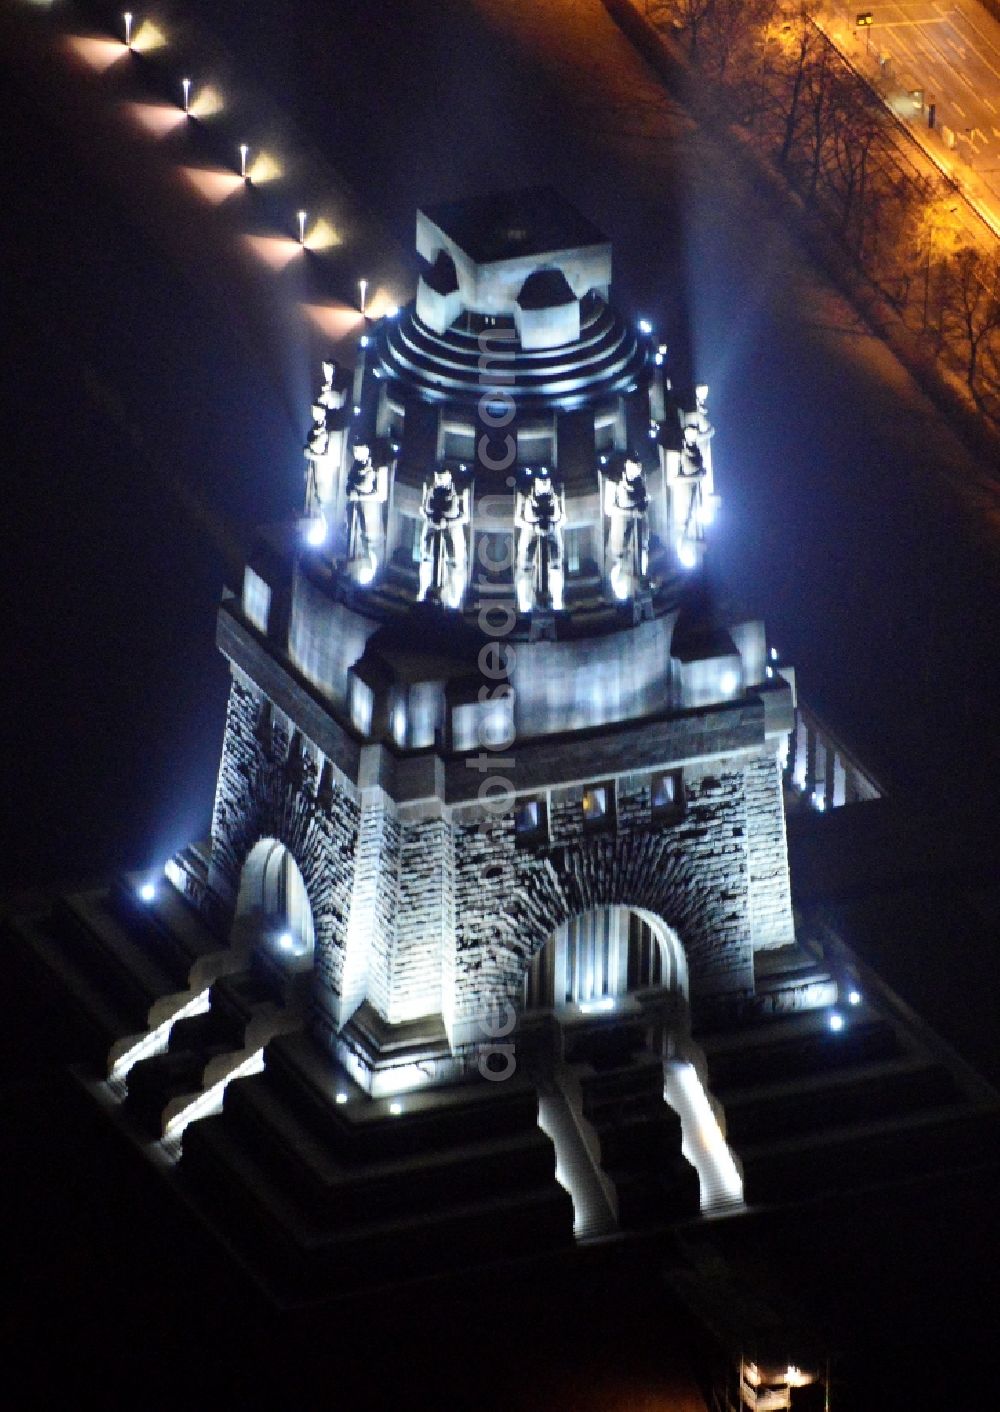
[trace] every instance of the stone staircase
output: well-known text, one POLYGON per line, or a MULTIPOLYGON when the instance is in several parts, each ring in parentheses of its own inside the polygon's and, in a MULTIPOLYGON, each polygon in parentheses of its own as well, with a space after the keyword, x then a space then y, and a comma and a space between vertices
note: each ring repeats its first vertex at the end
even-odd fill
POLYGON ((176 1143, 191 1122, 220 1108, 225 1086, 234 1078, 263 1068, 265 1045, 277 1034, 301 1028, 301 1015, 296 1007, 282 1004, 270 979, 247 970, 222 979, 211 987, 205 1011, 180 1018, 172 1026, 166 1050, 137 1062, 127 1077, 125 1110, 143 1135, 176 1143))
POLYGON ((555 1155, 551 1141, 539 1127, 536 1088, 513 1079, 498 1085, 476 1078, 399 1097, 370 1100, 310 1038, 302 1033, 278 1038, 268 1046, 262 1073, 229 1084, 221 1114, 193 1125, 184 1136, 180 1178, 239 1247, 266 1266, 268 1280, 304 1295, 337 1285, 364 1286, 572 1244, 571 1198, 555 1179, 555 1155))
MULTIPOLYGON (((700 1212, 740 1210, 740 1163, 747 1204, 772 1205, 983 1161, 1000 1136, 1000 1099, 885 991, 828 1004, 856 982, 795 948, 762 959, 756 997, 739 1010, 715 1011, 691 1051, 666 1062, 647 1048, 649 1021, 640 1011, 590 1017, 523 1027, 523 1067, 501 1084, 477 1075, 373 1099, 305 1029, 295 985, 261 965, 247 942, 224 945, 176 888, 162 879, 150 900, 140 899, 137 879, 127 877, 113 887, 64 897, 15 928, 87 1020, 89 1070, 118 1098, 120 1119, 137 1143, 176 1160, 165 1167, 268 1287, 291 1299, 567 1246, 577 1239, 690 1221, 700 1212), (527 1063, 533 1041, 539 1062, 527 1063)), ((370 1026, 378 1052, 389 1042, 370 1026)))
POLYGON ((94 1044, 87 1057, 115 1095, 140 1138, 176 1145, 189 1121, 218 1109, 229 1078, 261 1067, 263 1047, 274 1034, 302 1025, 299 1016, 270 978, 252 972, 246 947, 223 944, 173 886, 162 879, 150 901, 140 899, 137 879, 123 878, 110 887, 57 898, 50 912, 20 925, 35 954, 61 982, 87 1023, 94 1044))
POLYGON ((572 1110, 579 1115, 581 1129, 591 1140, 588 1147, 621 1229, 634 1229, 698 1215, 699 1185, 697 1172, 682 1155, 681 1118, 665 1103, 663 1061, 647 1051, 643 1024, 616 1020, 574 1026, 565 1030, 563 1062, 556 1072, 557 1083, 572 1110))
MULTIPOLYGON (((709 1086, 725 1111, 727 1137, 742 1162, 746 1203, 750 1205, 780 1204, 867 1185, 892 1182, 929 1171, 974 1165, 986 1159, 1000 1134, 1000 1103, 991 1089, 885 994, 855 996, 856 1002, 803 1008, 778 1002, 780 968, 771 963, 771 1002, 767 984, 758 985, 758 1009, 696 1035, 706 1057, 709 1086)), ((803 955, 800 966, 785 969, 792 992, 821 994, 838 983, 816 962, 803 955)))
POLYGON ((470 1079, 397 1098, 371 1099, 302 1028, 302 1005, 278 975, 259 966, 246 945, 223 946, 177 889, 161 878, 151 901, 140 899, 140 878, 125 878, 111 888, 68 896, 15 928, 87 1022, 86 1071, 114 1094, 125 1130, 146 1149, 173 1159, 165 1168, 230 1241, 259 1280, 284 1298, 300 1298, 335 1287, 364 1285, 573 1244, 571 1199, 556 1179, 553 1143, 539 1127, 537 1092, 533 1084, 470 1079))
POLYGON ((57 898, 50 908, 17 922, 17 932, 75 1005, 89 1037, 86 1056, 121 1097, 126 1091, 128 1076, 135 1065, 167 1049, 174 1024, 208 1010, 210 989, 216 981, 245 965, 245 959, 213 934, 175 888, 163 882, 149 903, 138 900, 137 880, 124 878, 108 889, 92 890, 57 898))

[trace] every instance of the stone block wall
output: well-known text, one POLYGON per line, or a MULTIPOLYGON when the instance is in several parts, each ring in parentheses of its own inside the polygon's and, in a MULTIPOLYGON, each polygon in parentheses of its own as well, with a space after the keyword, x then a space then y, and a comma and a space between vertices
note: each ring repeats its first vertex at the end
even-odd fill
POLYGON ((774 948, 794 942, 794 933, 780 764, 776 754, 763 756, 748 765, 745 772, 751 938, 754 950, 774 948))
POLYGON ((401 832, 396 805, 379 786, 363 790, 351 909, 348 956, 342 998, 342 1018, 346 1018, 366 995, 382 1016, 387 1015, 399 896, 399 875, 401 832))
POLYGON ((266 697, 242 674, 234 673, 227 711, 226 726, 213 815, 209 889, 227 908, 235 907, 243 864, 253 845, 262 838, 275 838, 287 847, 302 873, 313 915, 319 985, 335 996, 340 995, 358 842, 359 807, 350 784, 341 775, 322 768, 316 756, 274 712, 266 697))
POLYGON ((451 824, 442 816, 414 820, 403 825, 400 855, 398 924, 396 931, 388 1019, 395 1024, 443 1009, 442 984, 442 958, 454 932, 454 848, 451 824))
POLYGON ((210 890, 234 904, 244 859, 256 840, 271 836, 286 844, 301 870, 313 911, 319 984, 332 1023, 340 1023, 366 998, 392 1024, 442 1012, 457 1043, 468 1043, 477 1018, 501 997, 519 1003, 527 965, 558 925, 593 907, 617 903, 650 912, 675 932, 684 948, 693 997, 748 994, 753 989, 753 951, 793 940, 779 766, 771 744, 735 750, 683 768, 684 811, 672 818, 653 818, 650 799, 653 771, 617 776, 614 816, 604 829, 587 828, 582 811, 583 785, 550 789, 547 838, 533 845, 515 839, 512 813, 489 813, 480 803, 448 807, 437 797, 438 780, 424 801, 398 805, 380 783, 360 789, 300 737, 247 677, 235 670, 214 816, 210 890))
POLYGON ((662 823, 653 819, 650 806, 651 774, 619 777, 615 822, 605 830, 588 830, 583 823, 581 786, 550 792, 549 840, 534 847, 517 844, 510 815, 483 819, 481 810, 465 809, 456 818, 456 918, 455 949, 457 1033, 498 994, 519 1001, 524 974, 531 957, 559 924, 592 907, 615 903, 651 911, 677 933, 686 953, 693 996, 751 992, 754 946, 779 944, 792 936, 779 777, 775 755, 766 750, 752 756, 734 757, 684 771, 685 810, 680 818, 662 823))

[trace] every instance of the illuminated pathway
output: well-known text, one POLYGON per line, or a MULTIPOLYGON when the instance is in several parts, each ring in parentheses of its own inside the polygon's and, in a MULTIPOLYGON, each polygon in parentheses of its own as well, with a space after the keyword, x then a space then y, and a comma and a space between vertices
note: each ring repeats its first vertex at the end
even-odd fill
POLYGON ((227 97, 216 84, 168 74, 176 101, 164 101, 156 92, 170 58, 169 37, 154 24, 129 11, 120 39, 72 23, 72 13, 56 12, 66 29, 58 30, 24 7, 5 11, 6 42, 77 141, 81 157, 117 189, 132 212, 209 296, 233 308, 233 293, 252 324, 255 304, 265 310, 264 329, 247 331, 251 340, 298 342, 311 350, 300 360, 312 365, 334 345, 350 349, 363 324, 360 303, 369 317, 379 317, 408 293, 410 274, 402 254, 375 221, 314 156, 302 158, 295 136, 258 94, 263 125, 275 129, 275 142, 236 142, 226 137, 227 97), (285 170, 313 192, 323 193, 306 208, 285 170), (282 144, 298 152, 293 161, 281 156, 282 144), (218 160, 227 147, 232 155, 229 166, 218 160), (220 283, 218 256, 227 272, 220 283))

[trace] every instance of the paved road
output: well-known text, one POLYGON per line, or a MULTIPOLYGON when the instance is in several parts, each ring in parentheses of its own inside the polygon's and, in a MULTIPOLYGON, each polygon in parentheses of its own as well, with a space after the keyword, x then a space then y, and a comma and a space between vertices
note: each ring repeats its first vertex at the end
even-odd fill
POLYGON ((938 160, 945 154, 941 136, 944 132, 957 163, 955 173, 979 191, 982 182, 994 230, 1000 234, 1000 24, 975 0, 877 0, 872 4, 855 4, 850 0, 830 0, 821 8, 834 21, 832 30, 841 46, 866 73, 877 74, 876 64, 884 59, 880 85, 887 93, 921 91, 923 104, 903 101, 901 94, 893 106, 938 160), (936 131, 929 134, 925 104, 933 99, 936 105, 936 131), (870 28, 858 30, 855 15, 870 8, 874 19, 870 28))

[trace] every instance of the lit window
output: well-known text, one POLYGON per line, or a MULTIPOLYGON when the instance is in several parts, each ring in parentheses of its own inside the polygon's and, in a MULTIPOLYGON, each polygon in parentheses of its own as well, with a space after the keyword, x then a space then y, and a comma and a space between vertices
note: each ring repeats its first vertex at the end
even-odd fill
POLYGON ((582 811, 584 826, 588 828, 600 828, 611 824, 613 812, 613 786, 606 783, 585 787, 582 797, 582 811))
POLYGON ((544 837, 547 831, 547 812, 544 800, 538 797, 517 799, 513 809, 515 837, 518 842, 535 842, 544 837))
POLYGON ((653 776, 651 787, 651 810, 654 818, 675 817, 683 811, 684 797, 681 772, 676 770, 659 773, 653 776))

